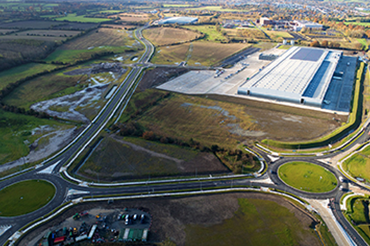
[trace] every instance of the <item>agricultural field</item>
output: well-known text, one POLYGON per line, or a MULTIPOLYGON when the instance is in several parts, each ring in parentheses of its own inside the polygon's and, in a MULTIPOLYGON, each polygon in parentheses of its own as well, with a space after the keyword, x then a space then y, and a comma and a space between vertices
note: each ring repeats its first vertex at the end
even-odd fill
POLYGON ((52 41, 56 42, 60 41, 64 41, 68 38, 71 38, 81 33, 80 31, 60 30, 28 30, 30 31, 26 31, 14 33, 7 35, 0 36, 0 40, 19 39, 29 40, 29 39, 45 41, 52 41))
POLYGON ((33 76, 34 75, 45 71, 49 71, 59 67, 61 66, 50 64, 32 63, 28 63, 28 64, 23 65, 12 68, 2 72, 0 72, 0 90, 7 86, 8 84, 13 83, 21 79, 23 79, 29 76, 33 76))
POLYGON ((18 29, 0 29, 0 35, 7 34, 13 32, 18 31, 18 29))
POLYGON ((40 129, 44 126, 48 125, 50 129, 59 130, 70 128, 71 126, 65 124, 54 120, 42 119, 31 116, 21 114, 17 114, 0 110, 0 136, 2 140, 0 147, 0 164, 3 164, 12 161, 16 160, 28 154, 30 150, 28 146, 36 140, 40 138, 44 134, 40 129))
POLYGON ((243 12, 246 10, 234 9, 228 8, 224 8, 221 6, 205 6, 203 7, 198 7, 190 8, 186 8, 186 10, 195 11, 201 11, 205 10, 217 12, 243 12))
POLYGON ((335 176, 328 170, 320 166, 313 164, 305 162, 291 162, 281 166, 278 172, 279 176, 284 182, 290 186, 300 190, 308 192, 317 193, 327 192, 333 190, 337 185, 337 180, 335 176))
POLYGON ((197 41, 189 44, 189 43, 171 46, 166 46, 156 49, 156 52, 153 57, 151 62, 158 64, 178 64, 183 61, 187 61, 188 65, 199 65, 208 66, 213 65, 217 63, 231 55, 249 46, 245 44, 223 44, 212 42, 197 41))
POLYGON ((65 24, 64 22, 56 21, 44 21, 30 20, 28 21, 21 21, 5 23, 1 23, 0 26, 1 30, 3 28, 25 29, 48 29, 54 26, 57 26, 65 24))
POLYGON ((227 39, 222 35, 221 31, 218 31, 215 25, 201 25, 197 26, 191 25, 187 25, 183 27, 185 28, 199 31, 206 35, 204 39, 204 40, 209 41, 224 41, 227 39))
POLYGON ((122 21, 127 22, 139 22, 144 23, 148 21, 152 18, 153 18, 153 15, 144 13, 121 13, 123 14, 113 15, 109 16, 109 18, 114 19, 118 18, 122 21))
POLYGON ((159 27, 157 28, 152 28, 144 30, 143 33, 144 37, 154 44, 155 46, 168 45, 176 43, 181 43, 189 41, 198 38, 202 34, 191 31, 183 29, 177 28, 163 27, 159 27))
POLYGON ((347 172, 353 177, 357 177, 365 179, 368 182, 370 182, 370 146, 365 148, 362 152, 357 153, 353 155, 345 161, 344 161, 342 165, 343 169, 347 172))
POLYGON ((0 71, 8 68, 28 62, 33 60, 42 59, 53 50, 55 49, 56 45, 54 41, 31 40, 23 39, 1 39, 1 38, 6 36, 0 36, 0 66, 0 71))
POLYGON ((243 100, 227 101, 228 97, 207 97, 212 99, 171 93, 165 98, 163 98, 167 92, 151 89, 135 93, 129 103, 120 120, 121 123, 137 122, 145 129, 151 131, 160 136, 164 136, 175 137, 187 141, 191 138, 206 146, 217 144, 222 147, 234 149, 241 141, 253 141, 266 138, 277 139, 311 139, 326 133, 341 125, 333 122, 331 115, 308 111, 303 113, 301 110, 294 110, 290 107, 283 107, 279 105, 265 104, 259 102, 243 100), (157 101, 154 105, 150 104, 154 101, 157 101))
POLYGON ((106 52, 123 53, 127 50, 134 50, 142 46, 134 39, 133 34, 134 33, 123 30, 120 30, 108 28, 101 28, 95 31, 92 31, 85 35, 62 45, 54 52, 45 59, 45 61, 50 62, 55 61, 68 63, 73 62, 80 60, 85 60, 91 58, 92 55, 101 53, 106 52))
POLYGON ((133 30, 137 28, 137 26, 133 25, 116 24, 102 24, 101 27, 103 27, 104 29, 104 27, 116 29, 131 30, 133 30))
POLYGON ((200 174, 219 173, 229 173, 229 171, 212 153, 205 153, 187 148, 188 149, 172 145, 168 145, 157 142, 147 141, 142 139, 125 137, 126 138, 119 138, 105 137, 98 145, 92 153, 84 162, 77 174, 90 179, 99 180, 111 181, 133 179, 146 179, 152 177, 158 177, 178 175, 187 175, 196 173, 200 174))
POLYGON ((82 15, 80 16, 75 15, 77 14, 68 14, 67 16, 57 18, 53 19, 57 21, 62 21, 79 22, 83 22, 90 23, 88 22, 94 23, 98 23, 108 21, 110 21, 110 19, 100 18, 94 18, 86 17, 82 15))
POLYGON ((347 210, 345 213, 345 215, 355 228, 365 240, 368 244, 370 241, 370 233, 369 226, 370 228, 369 209, 369 205, 370 201, 368 197, 359 196, 355 196, 350 198, 347 200, 347 210))
POLYGON ((54 196, 55 192, 55 187, 51 183, 41 180, 29 180, 17 183, 16 183, 1 190, 0 193, 0 216, 14 216, 26 214, 36 210, 42 207, 52 200, 54 196))

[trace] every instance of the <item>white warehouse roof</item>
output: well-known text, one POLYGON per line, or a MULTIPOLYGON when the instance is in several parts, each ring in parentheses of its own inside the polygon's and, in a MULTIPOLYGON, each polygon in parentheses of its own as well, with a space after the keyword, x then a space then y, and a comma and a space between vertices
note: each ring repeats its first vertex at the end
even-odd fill
POLYGON ((238 94, 246 95, 296 103, 301 103, 312 106, 321 107, 323 101, 328 88, 339 60, 342 56, 342 52, 333 50, 301 47, 292 47, 282 55, 248 80, 238 88, 238 94))
POLYGON ((158 21, 158 24, 162 25, 163 24, 176 24, 174 23, 183 24, 187 24, 194 23, 198 21, 198 18, 188 17, 169 17, 171 18, 166 18, 158 21))

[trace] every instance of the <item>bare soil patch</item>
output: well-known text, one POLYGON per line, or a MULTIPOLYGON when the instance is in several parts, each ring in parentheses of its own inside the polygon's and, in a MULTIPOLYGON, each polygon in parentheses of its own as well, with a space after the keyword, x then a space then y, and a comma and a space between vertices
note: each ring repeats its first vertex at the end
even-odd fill
POLYGON ((188 30, 179 28, 161 27, 157 27, 153 28, 145 29, 143 32, 144 37, 152 42, 155 46, 162 45, 170 45, 176 43, 183 43, 197 38, 202 35, 201 34, 188 30))
MULTIPOLYGON (((166 198, 144 199, 115 201, 112 205, 106 202, 79 204, 70 209, 28 234, 20 241, 19 245, 23 246, 28 244, 31 240, 51 227, 60 224, 68 218, 78 212, 91 209, 98 208, 102 209, 107 208, 112 209, 125 207, 134 208, 141 208, 150 213, 153 220, 149 235, 149 242, 160 242, 169 238, 179 246, 186 245, 187 234, 185 230, 186 226, 190 225, 209 226, 222 224, 226 220, 234 217, 236 212, 239 208, 238 199, 240 198, 264 200, 276 202, 276 206, 282 206, 288 209, 299 222, 295 227, 305 233, 298 236, 299 245, 320 245, 316 235, 310 232, 309 226, 315 221, 308 212, 298 207, 286 199, 275 195, 247 192, 249 193, 234 193, 198 196, 179 198, 166 198)), ((263 218, 272 221, 277 218, 263 218)), ((271 235, 279 232, 271 231, 271 235)), ((232 244, 234 238, 229 238, 232 244)), ((258 234, 249 236, 258 237, 258 234)))

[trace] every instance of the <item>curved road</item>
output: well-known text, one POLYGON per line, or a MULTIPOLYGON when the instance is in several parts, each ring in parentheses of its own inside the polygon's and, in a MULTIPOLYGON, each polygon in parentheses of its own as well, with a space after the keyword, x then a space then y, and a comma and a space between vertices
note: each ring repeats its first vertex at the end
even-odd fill
MULTIPOLYGON (((247 187, 256 186, 282 190, 305 198, 318 199, 326 199, 331 198, 331 207, 336 218, 357 245, 367 245, 366 243, 357 232, 344 217, 340 209, 339 200, 348 188, 348 180, 342 183, 344 190, 339 190, 339 179, 338 185, 335 189, 329 192, 317 194, 310 193, 291 188, 281 181, 277 174, 278 167, 285 163, 293 161, 307 161, 325 167, 335 174, 337 178, 343 175, 337 170, 319 161, 317 159, 332 157, 338 154, 338 152, 321 157, 312 156, 308 157, 287 157, 280 159, 274 163, 269 163, 267 173, 258 179, 242 179, 222 181, 216 180, 193 182, 182 182, 167 184, 161 184, 104 188, 92 187, 85 187, 70 182, 61 177, 59 172, 62 167, 68 165, 76 156, 82 147, 88 145, 98 132, 105 128, 106 124, 114 115, 119 108, 127 92, 133 85, 137 77, 142 70, 141 66, 135 66, 116 92, 99 114, 85 129, 77 138, 58 154, 45 162, 43 166, 31 171, 8 179, 0 182, 0 189, 17 182, 29 179, 42 179, 50 182, 54 184, 56 188, 56 194, 52 200, 44 207, 28 214, 14 217, 0 217, 0 226, 5 225, 13 226, 0 237, 0 245, 4 244, 10 236, 27 224, 49 213, 62 204, 68 199, 69 200, 85 196, 90 196, 138 193, 147 193, 165 191, 181 191, 186 189, 219 188, 238 186, 247 187), (88 192, 88 194, 80 195, 71 195, 67 197, 67 193, 69 189, 88 192), (52 166, 53 164, 53 170, 49 173, 40 173, 40 171, 52 166), (269 176, 274 184, 266 183, 261 180, 269 176)), ((153 45, 148 41, 142 37, 141 30, 147 27, 147 25, 135 31, 135 35, 142 41, 145 46, 145 52, 138 62, 140 65, 146 65, 150 59, 154 51, 153 45)), ((369 135, 363 134, 355 143, 361 143, 367 141, 369 135)), ((267 162, 269 159, 265 153, 260 152, 267 162)), ((364 133, 368 133, 370 128, 368 127, 364 133)), ((345 149, 351 148, 354 143, 349 146, 345 149)))

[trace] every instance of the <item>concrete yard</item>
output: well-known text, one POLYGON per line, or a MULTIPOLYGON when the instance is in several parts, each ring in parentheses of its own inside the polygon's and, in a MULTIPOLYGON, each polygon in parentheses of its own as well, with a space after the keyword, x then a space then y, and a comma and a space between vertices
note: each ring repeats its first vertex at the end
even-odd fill
MULTIPOLYGON (((261 52, 257 52, 236 64, 231 68, 225 70, 223 74, 216 78, 215 79, 216 70, 191 71, 164 84, 157 87, 159 89, 188 94, 218 94, 235 95, 239 86, 245 82, 246 78, 251 77, 263 67, 269 64, 272 61, 259 60, 258 57, 261 52), (243 71, 236 73, 237 71, 243 67, 243 64, 249 64, 243 71), (230 74, 234 74, 230 78, 226 79, 230 74)), ((273 54, 278 55, 282 54, 285 50, 275 48, 263 53, 265 54, 273 54)))

